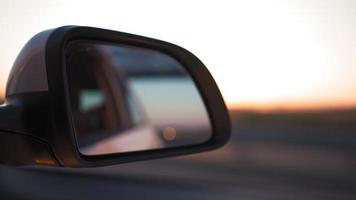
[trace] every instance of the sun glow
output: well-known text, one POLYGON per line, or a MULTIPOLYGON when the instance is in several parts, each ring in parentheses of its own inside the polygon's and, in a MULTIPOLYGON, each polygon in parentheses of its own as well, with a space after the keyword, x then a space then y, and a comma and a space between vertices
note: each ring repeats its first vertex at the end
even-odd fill
POLYGON ((232 107, 265 109, 282 108, 299 108, 356 106, 356 46, 356 1, 341 0, 337 1, 313 0, 306 1, 288 0, 283 1, 273 0, 215 1, 179 1, 175 2, 159 1, 102 1, 100 5, 86 1, 40 1, 19 3, 4 0, 0 4, 0 24, 3 28, 0 33, 0 41, 4 48, 0 49, 1 62, 0 87, 4 88, 11 65, 21 47, 31 36, 41 30, 69 24, 73 24, 94 26, 149 36, 178 44, 192 51, 206 64, 217 82, 228 105, 232 107))

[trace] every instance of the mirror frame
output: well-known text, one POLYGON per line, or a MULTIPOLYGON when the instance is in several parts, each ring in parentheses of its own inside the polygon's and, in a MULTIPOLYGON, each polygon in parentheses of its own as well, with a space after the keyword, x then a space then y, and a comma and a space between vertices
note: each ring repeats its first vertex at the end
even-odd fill
POLYGON ((45 50, 45 54, 50 104, 50 108, 53 120, 52 121, 53 131, 50 135, 49 142, 60 165, 64 166, 79 167, 85 167, 102 166, 144 160, 195 153, 215 149, 221 147, 228 141, 230 134, 230 121, 227 109, 220 92, 213 78, 203 63, 198 58, 188 51, 176 45, 162 41, 154 39, 121 32, 89 27, 75 26, 65 26, 56 29, 52 32, 47 41, 45 50), (70 106, 66 67, 65 62, 65 53, 67 45, 71 42, 77 40, 91 40, 99 42, 128 45, 152 49, 166 54, 172 57, 182 64, 191 76, 197 87, 207 109, 211 124, 212 130, 212 136, 210 140, 201 144, 163 149, 141 151, 103 155, 90 156, 86 156, 80 153, 77 144, 74 131, 74 125, 70 106))

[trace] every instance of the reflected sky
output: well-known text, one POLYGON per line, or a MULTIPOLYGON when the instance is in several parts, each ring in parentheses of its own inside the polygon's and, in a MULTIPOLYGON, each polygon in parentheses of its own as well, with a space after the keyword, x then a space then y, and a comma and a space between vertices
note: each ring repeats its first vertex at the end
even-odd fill
POLYGON ((209 121, 207 112, 200 96, 191 78, 187 77, 180 78, 158 77, 153 78, 147 77, 149 78, 132 78, 130 81, 133 90, 146 109, 147 114, 152 121, 161 126, 167 126, 170 124, 176 124, 182 126, 196 126, 203 127, 208 125, 209 121))

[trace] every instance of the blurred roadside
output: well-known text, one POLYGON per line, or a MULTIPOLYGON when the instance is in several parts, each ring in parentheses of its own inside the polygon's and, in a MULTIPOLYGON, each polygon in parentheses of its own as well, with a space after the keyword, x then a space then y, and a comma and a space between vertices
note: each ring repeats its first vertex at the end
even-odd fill
POLYGON ((345 172, 345 170, 354 170, 356 166, 354 158, 356 150, 355 146, 356 140, 356 109, 351 108, 349 109, 312 111, 278 112, 261 112, 241 110, 230 110, 233 132, 230 145, 232 148, 236 147, 239 153, 240 161, 244 163, 248 163, 260 166, 281 167, 285 169, 289 169, 318 172, 328 171, 328 173, 345 172))
POLYGON ((356 162, 355 158, 356 148, 356 109, 351 108, 340 110, 306 111, 290 112, 261 112, 245 110, 230 110, 232 125, 232 133, 231 138, 227 145, 220 149, 214 151, 180 157, 133 163, 87 170, 91 173, 107 174, 109 178, 115 176, 120 177, 124 176, 133 179, 153 180, 166 184, 170 183, 176 187, 203 188, 206 192, 232 198, 239 197, 246 197, 246 199, 355 199, 356 195, 356 162))
MULTIPOLYGON (((168 182, 172 181, 173 186, 188 182, 194 186, 208 187, 214 186, 214 191, 220 194, 227 194, 231 197, 243 194, 259 199, 282 197, 288 200, 291 194, 296 198, 325 199, 353 199, 356 195, 356 161, 355 157, 356 151, 356 108, 334 110, 284 111, 264 112, 245 110, 230 110, 232 126, 232 133, 231 138, 227 145, 220 149, 209 152, 174 158, 132 163, 95 169, 80 170, 80 174, 88 172, 103 175, 113 176, 146 179, 151 180, 153 176, 158 181, 168 182), (215 188, 215 184, 219 184, 219 188, 215 188)), ((0 97, 0 102, 4 101, 0 97)))
POLYGON ((263 112, 247 110, 230 110, 232 126, 232 133, 230 141, 223 148, 208 152, 186 156, 131 163, 100 168, 88 169, 65 169, 42 167, 28 167, 44 174, 46 170, 58 173, 62 171, 67 174, 74 170, 74 175, 86 173, 95 174, 112 179, 116 177, 118 181, 125 179, 141 183, 146 181, 164 184, 184 189, 185 194, 193 188, 201 188, 205 193, 233 199, 237 196, 243 196, 249 199, 354 199, 356 195, 356 161, 355 157, 356 151, 356 108, 334 110, 290 111, 263 112))

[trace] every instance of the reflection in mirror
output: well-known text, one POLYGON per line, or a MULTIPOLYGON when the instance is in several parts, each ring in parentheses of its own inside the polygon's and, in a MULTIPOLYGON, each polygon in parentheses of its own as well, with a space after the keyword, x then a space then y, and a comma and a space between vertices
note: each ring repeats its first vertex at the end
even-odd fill
POLYGON ((163 53, 154 50, 123 45, 116 45, 87 41, 74 41, 69 44, 66 50, 66 60, 70 100, 76 138, 79 150, 83 155, 98 155, 167 148, 199 144, 208 141, 212 134, 212 130, 207 110, 198 90, 189 74, 180 63, 173 58, 163 53))

